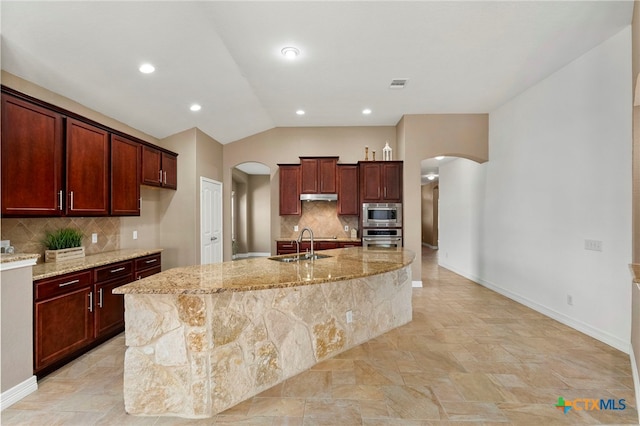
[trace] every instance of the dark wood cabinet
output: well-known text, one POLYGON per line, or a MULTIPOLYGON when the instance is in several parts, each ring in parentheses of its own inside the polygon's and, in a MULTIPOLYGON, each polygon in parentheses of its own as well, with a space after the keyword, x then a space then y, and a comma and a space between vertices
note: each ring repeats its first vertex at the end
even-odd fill
POLYGON ((64 128, 62 115, 57 113, 3 93, 1 97, 1 139, 0 143, 1 173, 1 212, 3 216, 58 216, 63 214, 63 168, 64 128))
POLYGON ((171 189, 177 189, 177 156, 166 153, 149 146, 144 146, 142 150, 142 176, 141 180, 142 184, 153 186, 163 187, 171 189))
POLYGON ((139 280, 146 277, 153 275, 161 271, 161 254, 155 254, 147 256, 135 260, 135 267, 134 265, 135 273, 134 280, 139 280))
POLYGON ((34 369, 36 373, 72 354, 90 343, 93 339, 93 326, 91 274, 86 272, 68 274, 54 278, 42 280, 35 283, 34 328, 34 369))
POLYGON ((66 216, 104 216, 109 214, 109 133, 101 129, 73 119, 67 119, 66 142, 66 185, 68 197, 66 216))
POLYGON ((360 211, 358 184, 359 169, 357 164, 337 164, 337 192, 338 196, 337 205, 337 215, 359 215, 360 211))
POLYGON ((279 209, 280 215, 301 215, 300 189, 301 185, 300 178, 300 165, 279 164, 279 196, 280 194, 279 209))
POLYGON ((137 273, 137 266, 140 265, 141 273, 149 275, 160 272, 161 253, 110 264, 34 282, 34 373, 40 377, 47 374, 118 333, 124 329, 124 296, 111 293, 115 288, 132 282, 137 273))
MULTIPOLYGON (((353 247, 361 246, 361 242, 357 241, 314 241, 314 251, 353 247)), ((277 251, 277 255, 295 254, 298 250, 296 242, 292 241, 276 241, 277 251)), ((310 250, 310 241, 303 241, 300 244, 299 252, 304 253, 310 250)))
POLYGON ((337 189, 336 168, 338 157, 300 157, 301 178, 301 194, 336 193, 337 189))
POLYGON ((116 216, 140 216, 140 191, 141 147, 139 143, 130 140, 116 135, 111 135, 111 193, 110 214, 116 216))
POLYGON ((403 165, 402 161, 370 161, 359 163, 360 197, 360 202, 402 202, 402 187, 403 165))

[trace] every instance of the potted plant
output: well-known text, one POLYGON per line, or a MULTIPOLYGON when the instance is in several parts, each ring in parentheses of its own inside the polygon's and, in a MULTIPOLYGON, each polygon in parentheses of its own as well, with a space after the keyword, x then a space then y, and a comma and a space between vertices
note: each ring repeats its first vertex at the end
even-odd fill
POLYGON ((45 262, 56 262, 85 257, 84 247, 82 245, 83 233, 79 230, 71 228, 63 228, 52 232, 47 232, 43 243, 47 249, 45 252, 45 262))

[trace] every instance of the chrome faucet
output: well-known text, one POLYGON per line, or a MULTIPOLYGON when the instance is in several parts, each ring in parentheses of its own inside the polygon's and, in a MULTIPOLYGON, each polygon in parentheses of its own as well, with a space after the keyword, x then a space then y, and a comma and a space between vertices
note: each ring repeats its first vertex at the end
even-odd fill
POLYGON ((305 231, 308 231, 310 235, 310 255, 312 259, 314 256, 314 244, 313 231, 308 227, 304 227, 301 231, 298 238, 297 243, 298 241, 298 253, 299 251, 299 244, 302 240, 302 237, 305 231))

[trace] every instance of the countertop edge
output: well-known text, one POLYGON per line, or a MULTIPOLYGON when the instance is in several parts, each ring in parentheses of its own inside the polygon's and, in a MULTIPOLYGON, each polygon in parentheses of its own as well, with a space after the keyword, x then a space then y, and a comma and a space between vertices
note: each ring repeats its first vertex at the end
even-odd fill
POLYGON ((84 258, 57 263, 44 263, 36 264, 33 268, 33 281, 35 281, 89 269, 114 263, 134 259, 140 257, 161 253, 163 249, 156 248, 152 249, 124 249, 90 255, 84 258))
POLYGON ((4 271, 14 269, 31 266, 35 266, 37 259, 41 256, 38 254, 21 253, 19 254, 2 254, 0 257, 0 271, 4 271))
POLYGON ((629 268, 631 273, 633 283, 640 284, 640 264, 629 264, 629 268))

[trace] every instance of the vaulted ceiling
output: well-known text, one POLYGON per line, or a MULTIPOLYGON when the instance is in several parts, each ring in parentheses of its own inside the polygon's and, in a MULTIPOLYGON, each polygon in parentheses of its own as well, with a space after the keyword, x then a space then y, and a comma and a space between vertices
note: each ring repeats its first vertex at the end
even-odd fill
POLYGON ((492 110, 630 24, 634 1, 533 1, 529 2, 441 1, 348 1, 246 2, 242 1, 42 2, 5 0, 0 4, 2 37, 1 68, 158 138, 196 126, 223 144, 275 127, 310 126, 395 125, 404 114, 448 113, 484 113, 492 110), (282 57, 281 48, 294 45, 301 53, 294 61, 282 57), (153 74, 142 74, 137 69, 144 61, 156 65, 153 74), (404 89, 390 89, 390 82, 397 78, 409 79, 404 89), (203 107, 195 113, 188 109, 193 102, 203 107), (361 114, 364 108, 372 109, 369 115, 361 114))

